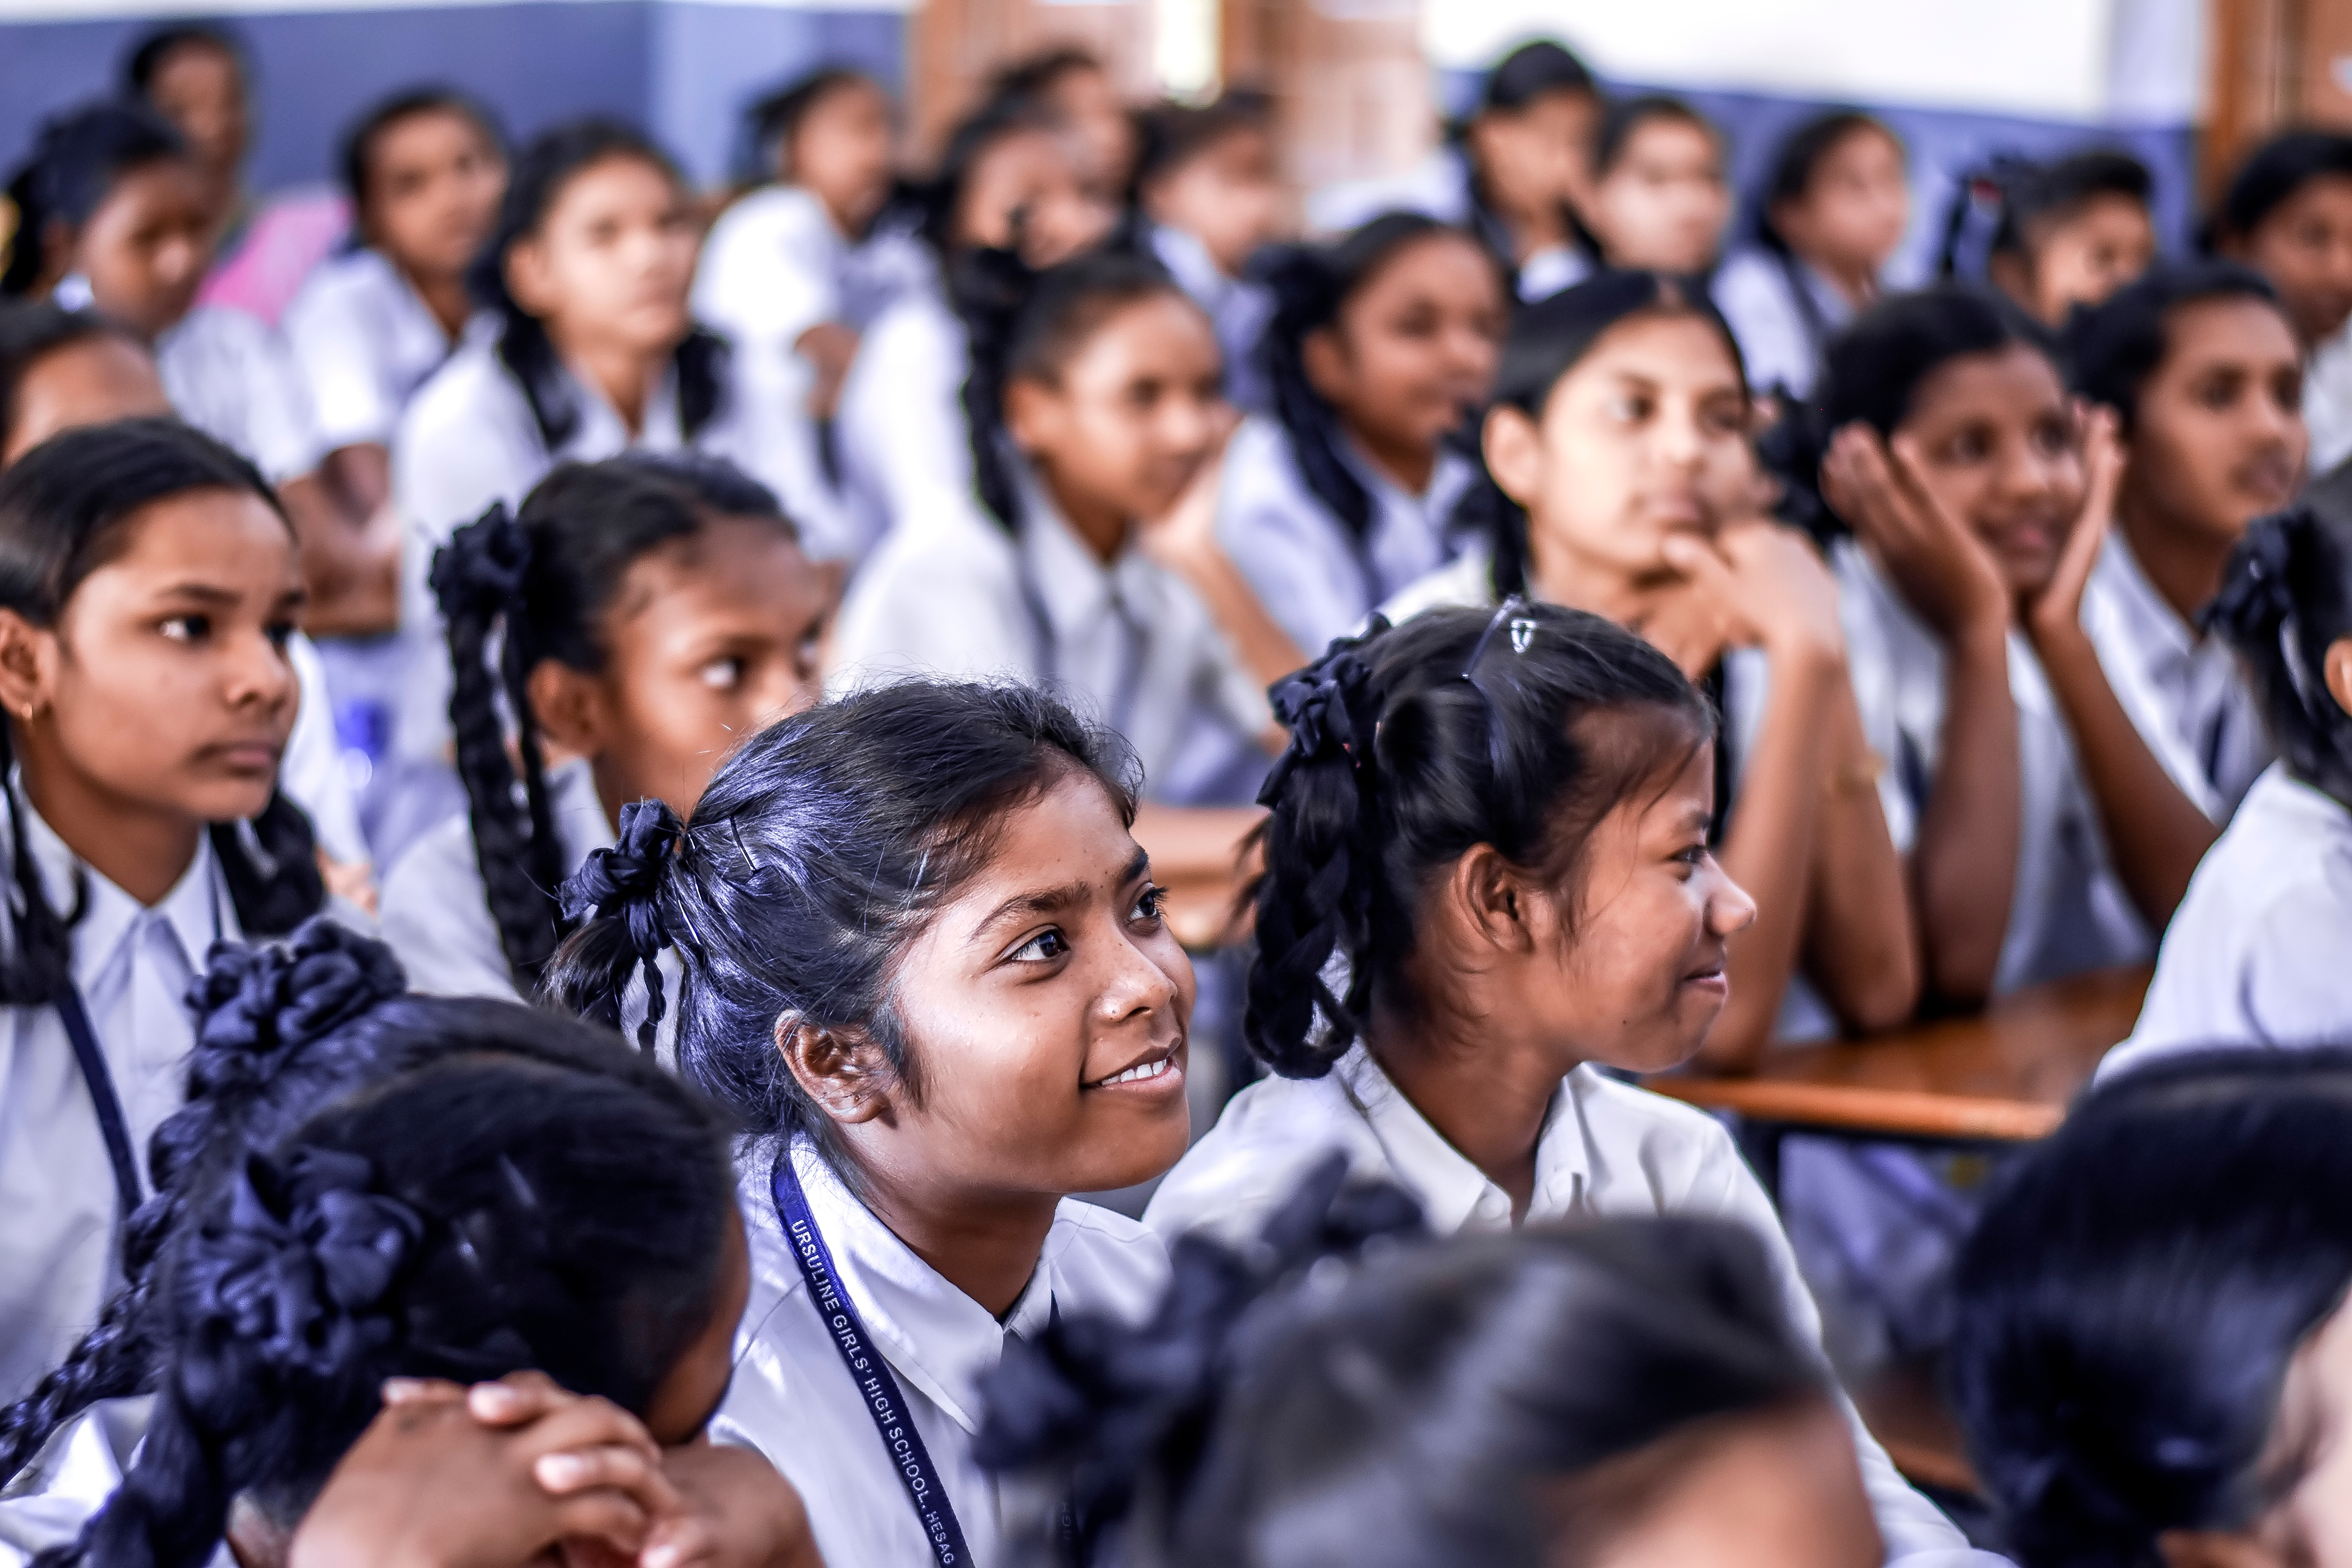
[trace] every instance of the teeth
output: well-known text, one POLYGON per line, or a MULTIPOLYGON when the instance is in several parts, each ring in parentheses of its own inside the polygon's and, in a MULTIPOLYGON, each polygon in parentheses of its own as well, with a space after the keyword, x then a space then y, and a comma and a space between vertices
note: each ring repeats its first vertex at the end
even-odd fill
POLYGON ((1108 1087, 1125 1083, 1146 1081, 1161 1076, 1173 1068, 1173 1057, 1167 1057, 1139 1065, 1101 1081, 1098 1087, 1108 1087))

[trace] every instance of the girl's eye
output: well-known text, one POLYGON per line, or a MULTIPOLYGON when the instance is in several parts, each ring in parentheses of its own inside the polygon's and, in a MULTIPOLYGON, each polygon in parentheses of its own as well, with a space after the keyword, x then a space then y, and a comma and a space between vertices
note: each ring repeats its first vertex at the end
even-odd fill
POLYGON ((741 658, 730 657, 711 661, 703 667, 698 675, 707 688, 716 690, 730 690, 740 685, 745 672, 745 662, 741 658))
POLYGON ((270 624, 265 629, 265 635, 273 646, 281 651, 286 648, 297 628, 295 623, 288 621, 270 624))
POLYGON ((1639 423, 1647 419, 1654 410, 1654 405, 1648 397, 1628 395, 1612 398, 1606 406, 1606 411, 1611 417, 1622 423, 1639 423))
POLYGON ((1155 884, 1148 887, 1140 896, 1133 912, 1133 918, 1139 921, 1155 923, 1163 919, 1168 893, 1164 887, 1155 884))
POLYGON ((1689 846, 1679 851, 1674 857, 1674 860, 1679 865, 1692 870, 1705 868, 1711 857, 1711 848, 1706 842, 1702 841, 1689 846))
POLYGON ((1066 954, 1070 949, 1066 937, 1056 928, 1048 928, 1015 949, 1009 956, 1011 962, 1032 963, 1049 963, 1066 954))
POLYGON ((171 640, 190 643, 201 641, 209 635, 211 628, 210 617, 201 615, 189 615, 168 618, 160 624, 159 628, 163 636, 171 640))

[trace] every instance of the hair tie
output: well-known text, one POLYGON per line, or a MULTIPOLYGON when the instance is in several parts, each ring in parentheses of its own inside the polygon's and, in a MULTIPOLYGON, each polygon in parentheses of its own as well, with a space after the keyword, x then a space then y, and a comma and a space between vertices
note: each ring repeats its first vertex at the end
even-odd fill
POLYGON ((445 618, 455 620, 467 614, 490 616, 516 601, 531 562, 530 535, 502 501, 492 504, 478 520, 457 530, 435 553, 427 581, 445 618))
POLYGON ((1259 804, 1271 805, 1279 798, 1290 773, 1335 748, 1346 754, 1358 772, 1369 765, 1379 719, 1379 704, 1372 693, 1372 668, 1360 651, 1389 629, 1387 619, 1376 615, 1361 637, 1336 639, 1323 657, 1277 683, 1268 692, 1275 716, 1289 729, 1289 742, 1259 793, 1259 804))
POLYGON ((2199 616, 2200 629, 2231 634, 2288 617, 2294 609, 2288 579, 2294 550, 2293 531, 2307 521, 2299 510, 2256 519, 2243 535, 2218 595, 2199 616))
POLYGON ((561 888, 561 906, 567 921, 616 916, 624 921, 629 951, 645 970, 649 1008, 638 1034, 640 1047, 650 1051, 666 1006, 657 957, 672 942, 658 904, 663 876, 684 829, 682 822, 663 801, 646 798, 623 807, 618 842, 612 847, 593 852, 580 870, 561 888))
POLYGON ((281 944, 216 943, 204 973, 191 984, 186 999, 196 1023, 196 1047, 190 1072, 191 1095, 200 1097, 231 1088, 257 1088, 273 1077, 292 1055, 408 989, 404 972, 388 945, 352 931, 330 918, 314 915, 281 944))

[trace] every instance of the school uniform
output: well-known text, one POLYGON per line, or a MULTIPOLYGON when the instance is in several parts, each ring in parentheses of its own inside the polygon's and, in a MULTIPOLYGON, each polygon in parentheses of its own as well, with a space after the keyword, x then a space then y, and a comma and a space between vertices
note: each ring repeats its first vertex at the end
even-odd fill
POLYGON ((1822 353, 1829 340, 1853 319, 1854 309, 1848 298, 1816 269, 1797 258, 1760 246, 1735 250, 1717 271, 1711 286, 1712 300, 1730 328, 1740 350, 1748 384, 1761 392, 1776 388, 1797 399, 1808 396, 1819 374, 1822 353))
POLYGON ((2165 936, 2151 985, 2132 1037, 2109 1053, 2099 1072, 2102 1079, 2168 1055, 2205 1046, 2293 1047, 2352 1044, 2352 990, 2343 978, 2347 954, 2352 954, 2352 810, 2277 763, 2266 771, 2249 791, 2227 829, 2200 863, 2165 936))
POLYGON ((2352 320, 2333 335, 2315 346, 2307 359, 2302 410, 2310 438, 2308 470, 2313 475, 2324 474, 2352 457, 2352 320))
POLYGON ((1157 224, 1149 228, 1152 253, 1183 289, 1210 318, 1223 353, 1227 400, 1247 413, 1268 407, 1270 395, 1258 363, 1258 347, 1276 308, 1272 290, 1260 282, 1226 276, 1200 240, 1186 230, 1157 224))
POLYGON ((2225 641, 2196 631, 2154 588, 2121 531, 2109 532, 2085 589, 2080 617, 2115 694, 2142 738, 2179 789, 2211 820, 2225 823, 2273 755, 2258 705, 2225 641))
MULTIPOLYGON (((91 1325, 119 1278, 116 1235, 123 1209, 95 1097, 59 1007, 0 1008, 0 1402, 23 1396, 91 1325)), ((184 999, 214 942, 241 938, 235 908, 205 834, 178 881, 150 908, 78 859, 19 794, 26 840, 52 909, 63 914, 81 900, 82 916, 71 930, 71 973, 116 1100, 142 1192, 152 1190, 145 1163, 149 1140, 161 1122, 184 1102, 183 1068, 194 1036, 184 999)))
MULTIPOLYGON (((1478 206, 1469 159, 1459 146, 1442 147, 1402 176, 1335 183, 1310 192, 1306 201, 1307 226, 1316 232, 1333 233, 1349 231, 1390 211, 1415 212, 1478 234, 1498 255, 1510 249, 1498 223, 1478 206)), ((1534 303, 1584 280, 1594 270, 1591 258, 1573 245, 1546 247, 1517 264, 1516 290, 1522 303, 1534 303)))
MULTIPOLYGON (((1249 1240, 1313 1167, 1338 1151, 1358 1178, 1392 1181, 1415 1195, 1438 1235, 1512 1229, 1512 1200, 1429 1123, 1360 1043, 1320 1079, 1269 1078, 1245 1088, 1162 1182, 1146 1212, 1144 1222, 1167 1240, 1200 1229, 1230 1242, 1249 1240)), ((1764 1243, 1772 1262, 1790 1322, 1804 1341, 1817 1340, 1818 1319, 1771 1205, 1721 1125, 1699 1110, 1613 1080, 1589 1064, 1567 1074, 1554 1097, 1537 1146, 1534 1192, 1524 1223, 1668 1215, 1718 1218, 1746 1226, 1764 1243)), ((1889 1559, 1913 1567, 2000 1561, 1969 1552, 1960 1532, 1903 1479, 1848 1407, 1857 1454, 1889 1559)))
POLYGON ((1370 527, 1360 539, 1307 487, 1286 430, 1270 416, 1253 416, 1235 432, 1226 452, 1216 521, 1220 542, 1271 615, 1310 658, 1361 624, 1380 605, 1447 563, 1457 543, 1449 525, 1455 507, 1479 474, 1475 463, 1444 447, 1428 488, 1418 495, 1408 492, 1366 460, 1342 433, 1334 441, 1339 456, 1371 498, 1370 527))
POLYGON ((830 689, 915 676, 1012 679, 1047 686, 1125 737, 1142 766, 1150 796, 1181 803, 1189 797, 1176 781, 1192 776, 1220 742, 1249 747, 1272 721, 1265 697, 1233 656, 1207 609, 1187 585, 1150 560, 1132 535, 1108 565, 1097 559, 1034 483, 1025 483, 1018 538, 967 497, 940 495, 902 521, 855 579, 834 633, 830 689))
POLYGON ((199 306, 158 338, 153 347, 158 374, 166 395, 183 419, 249 458, 274 485, 311 473, 324 456, 307 392, 283 337, 257 319, 226 306, 199 306))
POLYGON ((866 331, 844 384, 833 427, 853 561, 864 557, 907 515, 937 493, 967 495, 973 484, 969 426, 961 396, 970 368, 967 331, 938 287, 912 290, 881 311, 866 331))
MULTIPOLYGON (((362 445, 388 446, 407 402, 457 346, 435 313, 389 259, 373 249, 356 248, 331 257, 315 269, 287 310, 282 328, 310 400, 320 449, 329 452, 362 445)), ((493 329, 493 313, 475 311, 457 338, 493 329)))
MULTIPOLYGON (((940 1275, 874 1215, 803 1139, 788 1154, 836 1278, 887 1368, 975 1563, 983 1568, 1004 1560, 998 1485, 973 1461, 971 1445, 983 1413, 979 1381, 1000 1362, 1008 1337, 1034 1338, 1056 1317, 1102 1313, 1138 1322, 1151 1313, 1170 1275, 1164 1247, 1154 1234, 1125 1216, 1072 1199, 1062 1200, 1030 1280, 1003 1321, 940 1275)), ((752 1274, 751 1295, 736 1338, 733 1379, 710 1429, 714 1440, 756 1449, 793 1483, 805 1504, 817 1547, 826 1562, 871 1568, 925 1568, 938 1560, 889 1449, 817 1306, 796 1249, 781 1220, 771 1173, 776 1155, 772 1142, 749 1142, 737 1161, 752 1274)))
MULTIPOLYGON (((114 1493, 131 1464, 152 1417, 154 1395, 145 1394, 99 1401, 58 1430, 0 1493, 0 1568, 27 1568, 38 1552, 72 1544, 87 1522, 114 1493)), ((210 1558, 207 1568, 239 1568, 225 1542, 210 1558)))
POLYGON ((297 676, 299 693, 297 716, 279 764, 279 788, 309 816, 318 847, 337 861, 357 864, 371 860, 371 848, 362 826, 356 796, 346 767, 324 665, 317 647, 307 636, 297 631, 287 642, 287 656, 297 676))

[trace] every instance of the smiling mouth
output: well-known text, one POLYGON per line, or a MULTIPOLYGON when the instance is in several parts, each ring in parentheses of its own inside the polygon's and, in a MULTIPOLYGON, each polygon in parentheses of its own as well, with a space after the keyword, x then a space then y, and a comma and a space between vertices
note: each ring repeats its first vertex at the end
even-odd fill
POLYGON ((1084 1088, 1091 1089, 1114 1088, 1151 1083, 1181 1071, 1177 1062, 1177 1047, 1171 1046, 1163 1052, 1108 1077, 1084 1084, 1084 1088))

